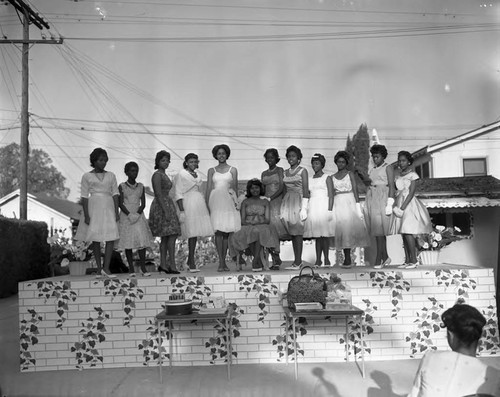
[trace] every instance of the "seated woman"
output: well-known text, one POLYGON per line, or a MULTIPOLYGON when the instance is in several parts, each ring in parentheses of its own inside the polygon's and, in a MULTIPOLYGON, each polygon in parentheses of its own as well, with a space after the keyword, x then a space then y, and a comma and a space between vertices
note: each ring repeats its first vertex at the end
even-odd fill
MULTIPOLYGON (((241 254, 241 252, 249 248, 253 254, 252 270, 256 272, 263 270, 263 260, 265 257, 265 249, 274 249, 275 252, 279 252, 279 238, 275 226, 270 224, 270 205, 268 200, 263 198, 265 191, 264 186, 260 180, 256 179, 252 179, 247 184, 247 190, 246 199, 242 202, 240 211, 241 215, 241 229, 233 234, 230 240, 231 249, 241 254)), ((241 264, 239 264, 239 270, 241 270, 241 264)))
POLYGON ((476 350, 486 321, 483 315, 474 307, 464 304, 456 304, 442 314, 442 327, 446 327, 448 343, 452 351, 428 351, 423 357, 416 375, 412 389, 407 397, 452 397, 472 395, 484 395, 500 396, 500 375, 498 370, 490 367, 476 358, 476 350))

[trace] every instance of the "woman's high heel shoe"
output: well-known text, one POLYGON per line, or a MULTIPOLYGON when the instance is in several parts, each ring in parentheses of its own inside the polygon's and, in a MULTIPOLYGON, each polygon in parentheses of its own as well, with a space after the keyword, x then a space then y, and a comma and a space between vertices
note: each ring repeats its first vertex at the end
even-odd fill
POLYGON ((158 266, 158 271, 161 275, 161 272, 164 272, 166 274, 171 274, 168 272, 170 271, 160 266, 158 266))

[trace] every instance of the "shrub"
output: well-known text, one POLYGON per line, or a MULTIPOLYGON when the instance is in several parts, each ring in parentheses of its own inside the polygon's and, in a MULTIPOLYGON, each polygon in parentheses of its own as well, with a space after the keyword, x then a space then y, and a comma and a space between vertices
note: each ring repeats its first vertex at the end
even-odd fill
POLYGON ((8 218, 0 216, 0 298, 6 297, 18 293, 18 282, 35 279, 43 278, 49 276, 49 268, 47 265, 50 259, 50 248, 47 242, 48 232, 47 224, 43 222, 28 221, 8 218))

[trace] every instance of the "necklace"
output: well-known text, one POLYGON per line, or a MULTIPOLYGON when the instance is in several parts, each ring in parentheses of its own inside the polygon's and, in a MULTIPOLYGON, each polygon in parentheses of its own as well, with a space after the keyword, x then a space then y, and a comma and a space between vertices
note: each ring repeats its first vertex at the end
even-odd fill
POLYGON ((134 184, 133 185, 131 184, 127 181, 125 183, 129 188, 133 189, 137 188, 138 184, 137 182, 134 184))
POLYGON ((195 178, 197 178, 197 173, 194 171, 188 170, 189 174, 195 178))

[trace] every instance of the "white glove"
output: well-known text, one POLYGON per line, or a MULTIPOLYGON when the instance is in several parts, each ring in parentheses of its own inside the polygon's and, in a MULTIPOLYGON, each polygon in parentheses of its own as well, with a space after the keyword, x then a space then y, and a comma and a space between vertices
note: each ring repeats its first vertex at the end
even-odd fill
POLYGON ((334 220, 334 214, 333 210, 328 210, 328 215, 327 220, 330 222, 334 220))
POLYGON ((131 213, 131 211, 128 215, 128 218, 130 222, 130 224, 134 224, 139 220, 140 216, 140 215, 136 213, 131 213))
POLYGON ((184 211, 180 211, 179 216, 179 221, 180 223, 184 223, 186 219, 186 216, 184 211))
POLYGON ((394 207, 392 211, 393 211, 393 213, 396 217, 401 218, 403 216, 404 210, 402 210, 402 209, 398 207, 394 207))
POLYGON ((302 198, 302 200, 300 212, 299 216, 301 221, 305 221, 307 218, 307 212, 309 199, 307 198, 302 198))
POLYGON ((363 217, 363 213, 361 208, 361 204, 358 202, 356 204, 356 212, 358 216, 358 217, 362 219, 363 217))
POLYGON ((394 203, 394 198, 390 197, 387 200, 386 206, 385 209, 385 214, 388 216, 392 214, 392 210, 394 203))

